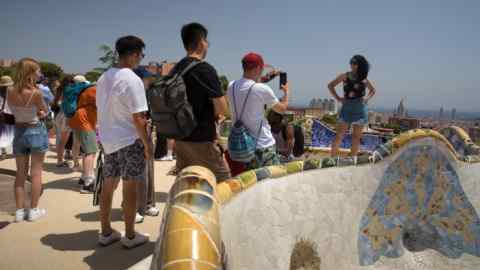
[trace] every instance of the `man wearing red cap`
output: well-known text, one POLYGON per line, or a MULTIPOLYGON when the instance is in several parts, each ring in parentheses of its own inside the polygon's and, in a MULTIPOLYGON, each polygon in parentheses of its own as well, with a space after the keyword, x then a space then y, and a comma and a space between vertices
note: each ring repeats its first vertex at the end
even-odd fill
POLYGON ((256 138, 256 148, 255 157, 247 166, 248 170, 266 166, 280 164, 278 154, 276 153, 275 140, 271 132, 271 128, 265 117, 265 106, 270 107, 275 111, 279 113, 283 113, 287 110, 288 104, 288 96, 289 90, 288 83, 285 85, 281 85, 281 89, 284 93, 283 98, 279 100, 275 95, 273 91, 268 85, 261 83, 262 79, 262 73, 265 66, 262 56, 256 53, 249 53, 242 58, 242 65, 244 73, 242 78, 230 83, 227 92, 233 123, 240 119, 252 136, 256 138))

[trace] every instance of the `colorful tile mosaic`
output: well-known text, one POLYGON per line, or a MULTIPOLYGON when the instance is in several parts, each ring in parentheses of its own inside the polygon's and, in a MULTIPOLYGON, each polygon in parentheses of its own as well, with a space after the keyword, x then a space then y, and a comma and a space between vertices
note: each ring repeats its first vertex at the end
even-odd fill
POLYGON ((475 210, 469 201, 460 184, 458 176, 453 166, 445 155, 437 148, 433 146, 416 146, 407 150, 388 167, 384 174, 379 187, 375 193, 361 221, 358 242, 360 265, 370 265, 376 262, 381 256, 392 257, 400 257, 403 252, 402 243, 407 246, 414 236, 422 249, 427 248, 434 249, 446 256, 452 258, 456 258, 465 253, 480 257, 480 221, 475 210))
POLYGON ((265 179, 267 179, 271 177, 271 175, 270 171, 266 168, 262 168, 255 170, 257 181, 261 181, 265 179))
POLYGON ((257 179, 256 174, 254 170, 249 170, 251 171, 247 171, 237 176, 240 180, 242 184, 243 189, 246 189, 250 187, 256 183, 257 181, 257 179))
MULTIPOLYGON (((382 178, 381 182, 361 220, 358 241, 359 260, 361 265, 369 265, 375 263, 381 256, 398 257, 402 255, 404 246, 413 252, 428 248, 433 249, 450 258, 456 258, 465 253, 480 257, 480 221, 478 216, 460 185, 459 178, 451 162, 439 148, 430 145, 407 148, 397 159, 390 163, 382 178)), ((343 160, 326 158, 308 160, 263 168, 241 174, 238 178, 230 179, 215 186, 215 179, 212 173, 204 168, 196 166, 187 168, 178 174, 177 182, 170 192, 170 200, 165 211, 160 232, 160 236, 152 263, 152 269, 193 267, 207 266, 217 268, 224 261, 218 219, 219 203, 224 204, 237 194, 265 179, 282 177, 293 173, 348 164, 343 160), (178 249, 178 243, 182 243, 182 248, 178 249)), ((388 143, 378 146, 372 154, 358 157, 356 165, 377 162, 393 154, 407 144, 418 139, 427 137, 443 143, 460 161, 473 162, 480 162, 480 147, 469 144, 464 132, 454 128, 450 131, 445 131, 445 137, 433 130, 413 130, 400 135, 388 143)), ((310 126, 315 125, 315 121, 311 121, 310 126)))
MULTIPOLYGON (((314 120, 311 124, 311 144, 306 144, 307 146, 314 147, 330 147, 335 138, 336 134, 334 131, 318 120, 314 120)), ((365 134, 362 136, 360 148, 362 151, 366 151, 371 152, 379 145, 386 142, 385 138, 375 135, 369 134, 365 134)), ((352 138, 349 132, 344 138, 340 146, 341 148, 350 149, 351 145, 352 138)), ((305 126, 305 130, 308 130, 309 126, 305 126)))
POLYGON ((295 173, 303 171, 304 161, 293 161, 286 164, 285 164, 287 171, 288 175, 289 174, 295 173))
POLYGON ((462 129, 458 127, 452 126, 440 130, 440 132, 452 145, 457 153, 460 157, 465 156, 476 155, 480 155, 480 147, 474 144, 468 134, 462 129))

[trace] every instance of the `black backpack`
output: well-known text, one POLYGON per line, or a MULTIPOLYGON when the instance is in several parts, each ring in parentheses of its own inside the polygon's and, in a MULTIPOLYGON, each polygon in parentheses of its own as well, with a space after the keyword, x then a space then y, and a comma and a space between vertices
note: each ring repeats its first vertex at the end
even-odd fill
POLYGON ((181 71, 177 71, 159 79, 153 83, 147 93, 147 98, 150 110, 150 116, 155 127, 157 133, 168 138, 178 139, 182 139, 190 135, 198 125, 192 107, 187 98, 186 86, 184 81, 183 76, 198 64, 203 63, 200 61, 194 61, 181 71))
MULTIPOLYGON (((304 154, 305 151, 304 146, 304 134, 302 126, 298 125, 293 125, 294 131, 294 138, 295 140, 293 150, 293 155, 294 157, 298 157, 304 154)), ((286 125, 285 127, 282 131, 282 136, 284 140, 287 140, 286 129, 286 125)))

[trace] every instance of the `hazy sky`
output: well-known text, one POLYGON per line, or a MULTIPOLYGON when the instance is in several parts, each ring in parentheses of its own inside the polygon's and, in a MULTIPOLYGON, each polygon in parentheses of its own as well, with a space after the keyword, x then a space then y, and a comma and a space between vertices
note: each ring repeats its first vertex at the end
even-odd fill
POLYGON ((145 62, 152 60, 178 61, 185 54, 181 43, 179 31, 183 24, 193 21, 201 22, 208 27, 211 45, 207 60, 230 79, 241 77, 240 59, 246 52, 253 51, 261 53, 267 62, 288 71, 294 103, 307 102, 313 97, 328 97, 326 84, 339 73, 347 70, 350 57, 356 53, 364 54, 372 64, 372 69, 369 77, 378 88, 378 95, 373 102, 373 106, 393 108, 403 96, 409 109, 437 109, 443 106, 447 109, 455 107, 460 111, 480 111, 480 29, 480 1, 423 0, 383 1, 356 0, 330 1, 321 0, 311 1, 180 1, 141 0, 137 1, 112 0, 104 1, 69 1, 65 0, 49 1, 2 1, 0 57, 17 59, 26 55, 61 64, 67 72, 85 72, 100 65, 97 60, 100 55, 98 48, 100 44, 113 44, 120 35, 133 34, 142 37, 147 45, 145 62))

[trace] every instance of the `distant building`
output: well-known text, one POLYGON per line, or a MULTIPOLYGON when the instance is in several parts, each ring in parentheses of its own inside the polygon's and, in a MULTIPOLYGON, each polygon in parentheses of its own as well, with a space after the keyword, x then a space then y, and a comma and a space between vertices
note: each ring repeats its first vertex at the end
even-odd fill
POLYGON ((421 127, 421 123, 420 119, 405 117, 398 117, 394 116, 389 118, 389 124, 394 125, 399 125, 402 131, 403 131, 420 128, 421 127))
POLYGON ((303 118, 305 115, 305 109, 307 108, 297 107, 288 107, 287 112, 293 114, 294 118, 297 119, 303 118))
POLYGON ((445 108, 441 107, 439 113, 439 119, 442 120, 444 119, 444 109, 445 108))
POLYGON ((480 142, 480 127, 478 123, 473 127, 470 127, 468 130, 468 132, 472 140, 477 143, 480 142))
POLYGON ((309 117, 319 118, 319 119, 323 117, 324 115, 328 114, 328 111, 318 108, 306 108, 305 111, 305 116, 311 116, 309 117))
POLYGON ((451 119, 454 120, 456 120, 456 112, 457 114, 456 108, 453 108, 452 111, 451 119))
POLYGON ((404 99, 402 99, 399 104, 397 108, 394 112, 394 116, 403 118, 408 116, 407 114, 407 110, 404 103, 404 99))
POLYGON ((334 99, 330 99, 324 98, 326 99, 318 98, 314 98, 310 101, 309 106, 310 108, 319 109, 326 111, 333 114, 337 113, 337 108, 336 103, 334 99))
POLYGON ((330 113, 326 110, 324 110, 320 108, 313 108, 307 107, 309 108, 299 107, 288 107, 287 112, 287 114, 291 114, 294 119, 300 119, 306 117, 313 118, 317 118, 321 119, 324 116, 330 113))
POLYGON ((8 68, 14 66, 16 63, 16 61, 12 59, 0 59, 0 67, 4 68, 8 68))
POLYGON ((387 124, 389 119, 389 116, 386 114, 378 112, 370 111, 369 110, 368 115, 369 124, 374 125, 378 125, 387 124))

